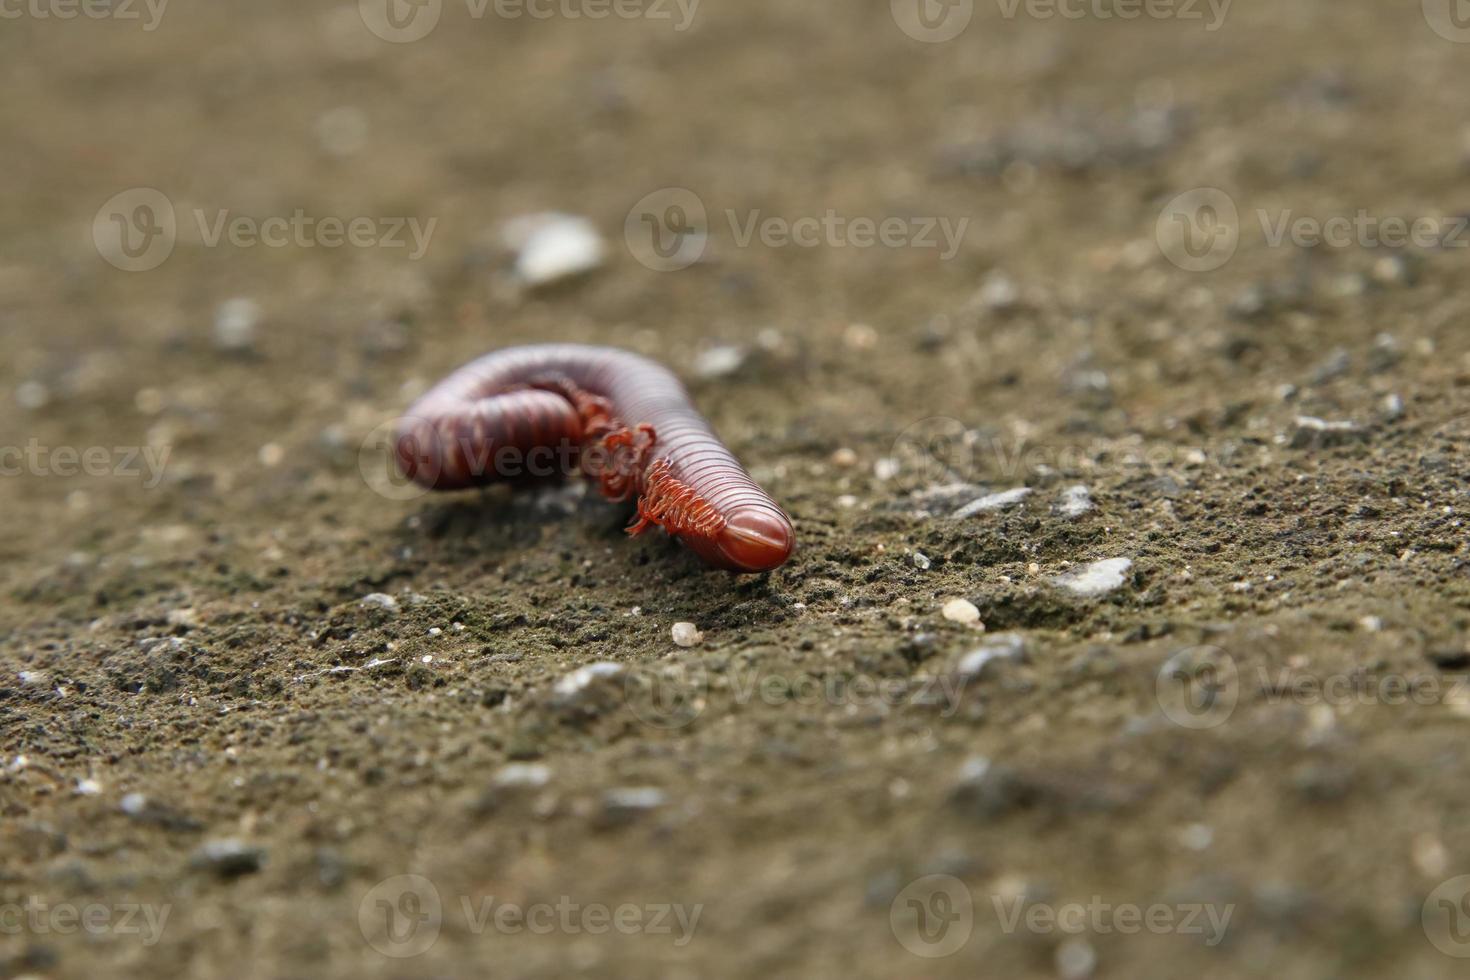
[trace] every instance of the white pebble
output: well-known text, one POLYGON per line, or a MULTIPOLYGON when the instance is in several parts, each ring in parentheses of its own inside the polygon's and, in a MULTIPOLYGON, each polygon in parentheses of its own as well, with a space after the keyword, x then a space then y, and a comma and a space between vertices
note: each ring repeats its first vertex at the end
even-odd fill
POLYGON ((216 310, 214 321, 214 343, 218 349, 228 352, 239 352, 251 350, 255 344, 257 327, 262 314, 260 306, 249 298, 233 298, 222 302, 216 310))
POLYGON ((920 570, 929 570, 932 564, 931 560, 921 552, 915 551, 912 557, 913 564, 920 570))
POLYGON ((712 379, 729 376, 739 370, 746 360, 746 353, 743 348, 733 345, 720 345, 703 350, 695 359, 694 370, 699 377, 712 379))
POLYGON ((685 622, 674 623, 671 630, 673 642, 680 647, 692 647, 703 641, 703 635, 693 623, 685 622))
POLYGON ((603 661, 591 664, 577 669, 559 679, 554 688, 555 693, 562 696, 574 695, 584 690, 597 679, 615 676, 625 670, 621 664, 603 661))
POLYGON ((943 617, 947 620, 965 625, 980 625, 980 613, 977 607, 971 602, 962 598, 954 598, 945 603, 941 610, 943 617))
POLYGON ((1125 558, 1114 558, 1091 563, 1052 579, 1055 585, 1081 597, 1097 597, 1118 589, 1125 583, 1127 574, 1133 564, 1132 560, 1125 558))
POLYGON ((514 271, 520 280, 530 286, 541 286, 594 270, 603 263, 605 251, 603 240, 593 224, 587 218, 555 212, 546 212, 522 216, 508 221, 502 226, 501 237, 506 246, 516 252, 514 271))
POLYGON ((397 613, 399 609, 399 602, 393 597, 383 593, 376 593, 365 596, 361 599, 359 604, 364 607, 373 608, 380 608, 391 613, 397 613))
POLYGON ((15 394, 16 401, 21 408, 28 410, 37 410, 45 406, 50 400, 50 391, 44 383, 37 381, 27 381, 20 384, 17 388, 15 394))
POLYGON ((1084 515, 1094 509, 1094 504, 1088 489, 1085 485, 1077 484, 1064 489, 1053 511, 1058 515, 1068 519, 1075 519, 1084 515))
POLYGON ((956 510, 952 516, 956 519, 964 519, 980 513, 996 511, 1009 508, 1021 504, 1033 491, 1025 486, 1009 490, 984 496, 956 510))
POLYGON ((552 771, 548 766, 538 763, 510 763, 501 768, 492 779, 494 785, 502 787, 527 787, 534 788, 546 785, 552 777, 552 771))

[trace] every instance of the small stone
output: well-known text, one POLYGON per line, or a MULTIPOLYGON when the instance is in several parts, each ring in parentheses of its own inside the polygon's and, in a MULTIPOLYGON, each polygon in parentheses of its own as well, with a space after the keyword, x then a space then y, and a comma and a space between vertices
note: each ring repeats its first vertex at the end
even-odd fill
POLYGON ((1206 824, 1196 823, 1187 826, 1181 830, 1179 837, 1180 843, 1188 849, 1196 852, 1207 850, 1214 841, 1214 830, 1206 824))
POLYGON ((977 298, 983 308, 996 312, 1003 312, 1013 309, 1020 301, 1020 291, 1014 282, 1002 273, 994 273, 989 277, 981 288, 977 298))
POLYGON ((1411 257, 1401 254, 1394 254, 1378 259, 1373 265, 1371 274, 1374 281, 1382 285, 1400 287, 1414 285, 1418 279, 1418 267, 1411 257))
POLYGON ((48 685, 50 680, 49 674, 44 671, 23 670, 17 673, 22 686, 32 686, 36 687, 48 685))
POLYGON ((692 647, 702 642, 703 638, 703 633, 699 631, 695 624, 687 622, 674 623, 671 629, 672 641, 680 647, 692 647))
POLYGON ((843 447, 834 451, 831 457, 831 461, 833 465, 841 468, 850 468, 857 465, 858 461, 858 456, 856 452, 850 448, 843 447))
POLYGON ((1395 393, 1390 393, 1383 398, 1380 404, 1382 417, 1386 421, 1393 422, 1402 419, 1405 413, 1405 404, 1401 396, 1395 393))
POLYGON ((625 668, 621 664, 603 661, 584 666, 577 669, 559 679, 554 687, 555 694, 564 698, 578 695, 599 679, 616 676, 622 673, 625 668))
POLYGON ((696 358, 694 364, 695 374, 702 378, 710 379, 726 377, 737 372, 746 361, 747 353, 744 348, 733 345, 722 345, 704 349, 696 358))
POLYGON ((594 225, 587 218, 556 212, 544 212, 511 219, 502 225, 501 238, 505 245, 516 253, 514 272, 519 280, 530 287, 543 286, 595 270, 603 263, 605 255, 604 243, 594 225))
POLYGON ((1062 492, 1057 503, 1053 509, 1055 514, 1066 519, 1074 520, 1092 511, 1095 507, 1088 488, 1084 485, 1078 484, 1065 488, 1062 492))
POLYGON ((257 328, 262 315, 261 307, 253 300, 246 298, 232 298, 221 303, 215 311, 213 334, 215 347, 223 352, 236 353, 246 352, 255 348, 257 328))
POLYGON ((17 386, 15 393, 16 402, 23 409, 31 411, 38 410, 48 404, 51 397, 49 389, 44 383, 32 380, 24 382, 17 386))
POLYGON ((491 780, 496 787, 510 788, 538 788, 547 784, 552 776, 552 770, 546 765, 539 763, 511 763, 501 768, 491 780))
POLYGON ((640 816, 665 805, 667 801, 667 796, 664 791, 656 787, 629 787, 609 789, 603 796, 600 823, 604 826, 617 826, 627 823, 640 816))
POLYGON ((850 348, 857 350, 869 350, 876 347, 880 336, 874 328, 866 324, 857 323, 849 325, 844 332, 844 343, 850 348))
POLYGON ((1021 662, 1025 655, 1025 642, 1021 635, 1014 633, 993 635, 983 646, 964 655, 960 660, 956 668, 957 673, 966 677, 978 677, 982 675, 987 666, 995 662, 1021 662))
POLYGON ((368 117, 362 109, 354 106, 343 106, 329 110, 318 117, 314 129, 319 144, 324 151, 333 157, 346 158, 359 152, 367 145, 368 129, 368 117))
POLYGON ((207 842, 194 852, 190 863, 197 869, 210 872, 222 878, 234 878, 259 871, 265 863, 266 851, 262 848, 247 844, 237 839, 227 838, 207 842))
POLYGON ((124 795, 119 804, 122 812, 129 816, 136 817, 140 816, 146 812, 148 803, 146 795, 135 792, 124 795))
POLYGON ((1127 574, 1133 566, 1132 560, 1127 558, 1114 558, 1094 562, 1054 578, 1053 584, 1079 597, 1088 598, 1100 597, 1121 587, 1125 584, 1127 574))
POLYGON ((980 611, 972 602, 962 598, 954 598, 945 603, 940 611, 945 619, 962 625, 975 626, 980 625, 980 611))
POLYGON ((1033 491, 1027 487, 1019 487, 1006 491, 987 495, 971 502, 955 511, 952 516, 955 519, 964 519, 981 513, 997 511, 1020 505, 1033 491))
POLYGON ((98 780, 87 778, 89 779, 82 779, 77 782, 75 790, 78 795, 89 796, 99 795, 102 791, 102 785, 98 780))
POLYGON ((400 608, 397 600, 393 596, 382 593, 374 593, 363 597, 359 602, 360 606, 366 608, 375 608, 380 609, 390 614, 397 614, 400 608))
POLYGON ((884 457, 875 461, 873 469, 875 478, 881 481, 885 481, 894 478, 901 470, 901 464, 898 459, 891 457, 884 457))
POLYGON ((258 453, 258 459, 261 465, 266 468, 273 468, 280 465, 285 460, 285 449, 278 444, 274 443, 267 443, 261 447, 258 453))
POLYGON ((1367 431, 1353 421, 1330 421, 1310 416, 1298 416, 1295 421, 1295 428, 1290 441, 1291 448, 1320 448, 1341 445, 1367 437, 1367 431))
POLYGON ((1097 955, 1093 947, 1086 939, 1074 936, 1063 941, 1057 948, 1055 954, 1055 961, 1058 977, 1062 980, 1087 980, 1092 977, 1097 965, 1097 955))
POLYGON ((930 569, 932 564, 931 560, 921 552, 915 551, 912 556, 912 561, 915 567, 922 571, 926 571, 930 569))

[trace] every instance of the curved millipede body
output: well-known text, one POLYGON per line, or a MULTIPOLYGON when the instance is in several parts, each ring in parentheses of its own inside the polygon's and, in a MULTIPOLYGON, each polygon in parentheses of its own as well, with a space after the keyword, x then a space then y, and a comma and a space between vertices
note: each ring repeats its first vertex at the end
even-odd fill
POLYGON ((616 348, 561 344, 517 347, 493 352, 455 371, 416 402, 398 427, 394 454, 401 471, 421 485, 436 490, 452 490, 498 482, 581 473, 597 481, 603 494, 614 500, 637 499, 638 520, 628 529, 633 535, 658 525, 688 546, 710 566, 737 572, 760 572, 778 567, 788 559, 794 544, 793 524, 779 506, 753 481, 696 410, 678 379, 660 364, 616 348))

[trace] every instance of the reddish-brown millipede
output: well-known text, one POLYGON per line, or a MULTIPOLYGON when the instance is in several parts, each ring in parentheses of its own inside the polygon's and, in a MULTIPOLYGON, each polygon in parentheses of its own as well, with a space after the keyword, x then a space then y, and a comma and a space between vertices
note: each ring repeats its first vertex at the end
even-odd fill
POLYGON ((581 473, 597 481, 604 496, 619 502, 636 496, 638 520, 628 529, 631 535, 659 525, 713 567, 739 572, 762 572, 785 563, 795 543, 792 522, 778 505, 753 481, 692 405, 684 388, 671 372, 649 359, 613 348, 565 344, 524 346, 493 352, 455 371, 415 403, 397 428, 394 457, 404 474, 426 488, 447 491, 502 481, 581 473))

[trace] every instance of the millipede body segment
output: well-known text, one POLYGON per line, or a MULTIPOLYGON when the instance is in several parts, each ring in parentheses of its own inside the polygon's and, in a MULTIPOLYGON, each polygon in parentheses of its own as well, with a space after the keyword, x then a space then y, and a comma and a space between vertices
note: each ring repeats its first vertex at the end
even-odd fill
POLYGON ((418 484, 434 490, 452 490, 506 481, 532 480, 579 473, 596 481, 603 495, 618 501, 636 498, 638 520, 628 529, 633 535, 658 525, 690 548, 711 566, 736 572, 760 572, 778 567, 788 559, 794 544, 793 524, 779 506, 753 481, 696 410, 679 380, 659 363, 616 348, 561 344, 517 347, 493 352, 455 371, 416 402, 398 426, 394 451, 400 469, 418 484))

